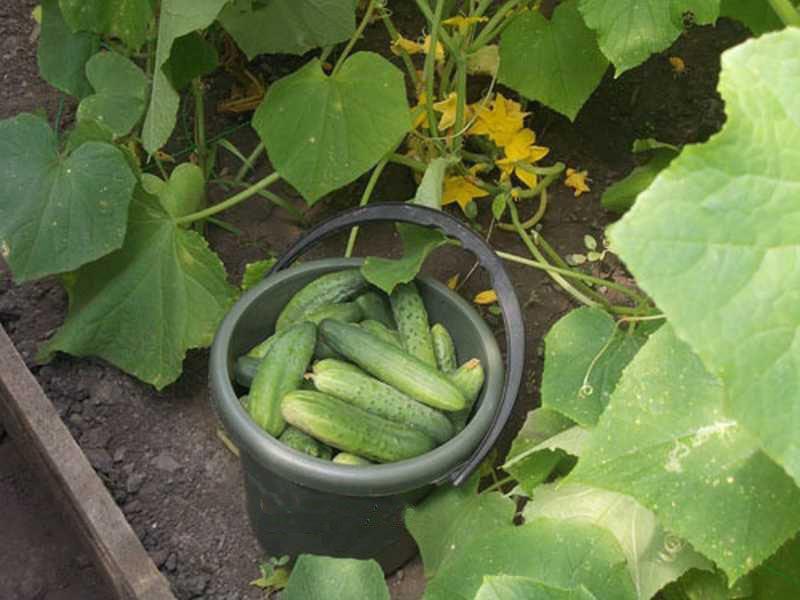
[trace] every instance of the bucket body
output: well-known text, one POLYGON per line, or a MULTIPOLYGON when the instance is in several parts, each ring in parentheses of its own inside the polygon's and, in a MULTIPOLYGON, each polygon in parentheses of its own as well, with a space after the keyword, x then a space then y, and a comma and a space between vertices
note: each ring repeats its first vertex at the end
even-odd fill
POLYGON ((488 327, 470 304, 434 279, 418 278, 418 284, 432 323, 443 323, 452 334, 460 362, 479 357, 486 372, 486 381, 469 425, 454 438, 425 455, 394 463, 365 466, 342 465, 317 459, 288 448, 258 428, 242 408, 235 396, 245 393, 231 384, 234 360, 272 333, 279 312, 296 291, 325 273, 361 265, 361 259, 329 259, 306 263, 271 275, 245 294, 234 306, 219 329, 211 352, 210 385, 213 404, 229 436, 240 449, 249 519, 260 544, 269 556, 296 555, 304 553, 377 560, 388 573, 412 558, 417 548, 403 525, 403 510, 423 498, 435 485, 447 482, 451 473, 468 460, 494 422, 499 407, 504 379, 503 363, 497 343, 488 327))

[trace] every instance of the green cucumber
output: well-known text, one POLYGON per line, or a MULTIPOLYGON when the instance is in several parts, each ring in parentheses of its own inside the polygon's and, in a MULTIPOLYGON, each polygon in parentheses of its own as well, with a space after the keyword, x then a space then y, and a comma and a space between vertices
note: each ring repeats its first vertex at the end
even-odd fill
POLYGON ((384 296, 374 291, 369 291, 356 298, 355 301, 361 308, 365 319, 377 321, 390 328, 394 328, 395 324, 394 319, 385 299, 384 296))
POLYGON ((250 387, 259 367, 261 359, 246 355, 238 358, 234 367, 234 379, 236 383, 243 387, 249 388, 250 387))
POLYGON ((332 454, 332 450, 327 446, 319 442, 304 432, 296 428, 289 426, 284 431, 278 439, 284 444, 298 451, 323 460, 331 460, 332 454))
POLYGON ((462 365, 455 371, 450 374, 451 381, 455 384, 465 397, 467 402, 463 410, 448 415, 454 427, 456 432, 463 430, 469 418, 473 406, 479 395, 485 380, 485 373, 479 359, 471 359, 462 365))
POLYGON ((422 299, 414 283, 410 282, 405 284, 401 284, 396 287, 390 297, 392 310, 404 347, 409 353, 425 363, 433 367, 437 366, 436 358, 433 347, 427 313, 422 299))
POLYGON ((447 329, 442 324, 438 323, 431 326, 431 336, 438 367, 443 372, 448 373, 457 369, 457 361, 454 343, 452 337, 447 329))
POLYGON ((249 412, 254 422, 271 435, 277 437, 282 433, 285 427, 285 422, 281 414, 280 406, 283 396, 299 387, 303 381, 303 376, 312 357, 316 342, 316 326, 309 322, 303 322, 292 326, 277 335, 272 348, 260 364, 251 385, 250 392, 249 412))
MULTIPOLYGON (((356 322, 362 320, 363 316, 363 312, 358 304, 352 303, 327 304, 316 309, 305 315, 301 320, 311 322, 317 325, 324 319, 329 318, 349 322, 356 322)), ((246 356, 257 358, 263 358, 269 350, 273 342, 274 334, 249 351, 246 356)), ((325 347, 320 350, 318 346, 318 350, 323 353, 325 352, 325 347)), ((328 353, 332 352, 328 349, 328 353)))
POLYGON ((451 438, 454 433, 452 425, 444 414, 411 398, 399 391, 347 363, 340 361, 322 361, 328 363, 319 368, 321 363, 316 363, 311 378, 319 391, 338 398, 378 416, 394 422, 406 425, 423 432, 440 444, 451 438))
POLYGON ((302 320, 307 315, 327 304, 344 302, 355 296, 364 290, 368 284, 358 269, 346 269, 321 276, 310 283, 297 292, 284 307, 276 322, 275 331, 281 331, 292 324, 302 320))
MULTIPOLYGON (((313 373, 315 374, 322 373, 329 370, 341 370, 345 369, 357 373, 363 373, 363 371, 356 365, 336 359, 323 359, 325 360, 320 360, 314 363, 313 368, 313 373)), ((311 375, 307 374, 305 378, 312 379, 311 375)))
POLYGON ((417 430, 386 420, 331 396, 319 392, 303 391, 293 391, 284 396, 281 406, 283 417, 287 422, 322 442, 346 452, 380 462, 390 462, 407 459, 423 454, 433 449, 435 445, 432 439, 417 430))
POLYGON ((424 363, 404 350, 382 340, 356 325, 329 320, 325 320, 320 325, 320 333, 329 345, 349 360, 355 363, 367 372, 416 400, 434 408, 449 411, 458 411, 464 408, 466 400, 457 387, 443 374, 434 367, 424 363))
POLYGON ((369 461, 359 456, 350 453, 344 452, 339 452, 333 459, 333 463, 355 466, 363 466, 373 464, 369 461))
POLYGON ((383 323, 373 320, 365 320, 360 323, 360 326, 374 335, 398 347, 402 348, 403 346, 402 341, 398 332, 385 326, 383 323))

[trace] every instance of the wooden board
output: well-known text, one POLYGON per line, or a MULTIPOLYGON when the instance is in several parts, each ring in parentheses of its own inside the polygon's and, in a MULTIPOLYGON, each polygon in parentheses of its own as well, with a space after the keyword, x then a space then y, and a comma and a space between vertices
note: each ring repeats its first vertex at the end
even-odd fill
POLYGON ((120 600, 175 600, 168 583, 151 560, 119 508, 58 415, 54 407, 14 347, 2 326, 0 326, 0 418, 9 432, 18 442, 26 457, 47 481, 58 498, 62 499, 63 509, 74 522, 92 555, 99 570, 106 578, 120 600))

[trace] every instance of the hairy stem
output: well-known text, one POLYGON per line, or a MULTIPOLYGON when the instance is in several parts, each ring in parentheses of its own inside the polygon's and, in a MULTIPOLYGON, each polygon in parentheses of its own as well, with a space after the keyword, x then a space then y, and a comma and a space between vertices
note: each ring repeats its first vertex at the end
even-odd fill
POLYGON ((254 164, 265 150, 264 142, 260 142, 248 157, 244 160, 242 165, 233 180, 237 183, 241 182, 249 171, 253 168, 254 164))
POLYGON ((203 210, 175 219, 175 224, 185 224, 190 223, 207 218, 230 208, 251 197, 280 179, 280 175, 276 172, 271 174, 242 191, 227 199, 222 202, 209 207, 203 210))
POLYGON ((790 0, 768 0, 772 8, 786 26, 793 26, 800 27, 800 11, 792 4, 790 0))
POLYGON ((206 138, 205 111, 205 106, 202 81, 199 77, 192 81, 192 92, 194 97, 195 103, 194 136, 197 156, 199 165, 203 173, 204 177, 208 177, 207 167, 208 157, 208 150, 206 138))
POLYGON ((339 72, 347 57, 369 23, 375 8, 375 0, 370 0, 365 13, 355 32, 351 37, 343 51, 339 57, 333 70, 331 76, 335 76, 339 72))
MULTIPOLYGON (((439 26, 444 5, 444 0, 437 0, 435 11, 431 23, 430 47, 425 58, 423 76, 426 88, 426 109, 428 120, 428 126, 432 137, 437 138, 439 135, 435 112, 433 105, 435 103, 434 76, 434 70, 436 59, 436 49, 439 38, 440 28, 439 26)), ((428 0, 423 0, 423 2, 418 1, 418 4, 422 4, 428 0)))
MULTIPOLYGON (((372 173, 358 205, 361 207, 365 206, 369 201, 379 179, 385 167, 389 160, 389 157, 386 157, 377 164, 372 173)), ((353 252, 359 231, 359 227, 356 226, 351 229, 345 252, 345 257, 350 258, 353 252)))
POLYGON ((398 164, 405 166, 420 173, 424 173, 427 167, 425 163, 403 155, 394 153, 389 156, 389 161, 398 164))
POLYGON ((469 49, 470 54, 482 48, 488 44, 499 34, 502 29, 504 21, 511 11, 515 9, 523 0, 507 0, 491 18, 475 40, 471 45, 469 49))

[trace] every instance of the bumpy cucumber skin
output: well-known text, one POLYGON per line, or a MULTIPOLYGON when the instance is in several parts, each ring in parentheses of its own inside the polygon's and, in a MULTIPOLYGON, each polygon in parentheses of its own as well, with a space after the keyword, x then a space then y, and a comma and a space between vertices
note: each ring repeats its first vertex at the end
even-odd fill
POLYGON ((457 370, 450 373, 451 380, 462 393, 467 401, 464 409, 448 415, 453 425, 456 432, 463 430, 468 420, 473 406, 479 395, 485 380, 485 373, 483 367, 478 359, 473 359, 460 366, 457 370))
POLYGON ((402 341, 398 332, 387 327, 381 322, 373 320, 365 320, 360 323, 360 326, 374 335, 400 348, 403 347, 402 341))
POLYGON ((373 290, 359 296, 353 301, 361 307, 364 315, 363 319, 377 321, 394 330, 395 326, 394 319, 385 297, 373 290))
POLYGON ((438 367, 443 372, 448 373, 457 369, 457 361, 455 347, 452 337, 447 329, 442 324, 438 323, 431 326, 431 336, 438 367))
POLYGON ((280 331, 294 323, 302 320, 306 315, 327 304, 343 302, 352 298, 364 290, 368 285, 358 269, 348 269, 324 275, 316 279, 296 293, 284 307, 276 322, 276 331, 280 331))
POLYGON ((304 432, 289 425, 284 431, 279 438, 282 443, 298 451, 323 460, 331 460, 332 454, 332 450, 304 432))
MULTIPOLYGON (((329 318, 349 322, 356 322, 362 320, 363 314, 361 307, 354 303, 326 304, 306 314, 301 320, 311 322, 317 325, 324 319, 329 318)), ((246 356, 256 358, 263 358, 268 352, 274 341, 274 334, 251 349, 246 356)))
POLYGON ((317 439, 340 450, 379 462, 392 462, 412 458, 432 450, 435 444, 431 438, 418 431, 381 418, 338 399, 319 392, 295 391, 284 396, 282 403, 282 415, 287 422, 317 439))
POLYGON ((246 355, 238 358, 234 367, 234 379, 236 383, 243 387, 249 388, 261 362, 261 359, 246 355))
POLYGON ((267 355, 262 361, 251 384, 249 410, 252 420, 273 437, 278 437, 285 429, 285 422, 281 414, 280 404, 283 396, 299 387, 303 381, 303 376, 311 360, 316 342, 316 326, 308 321, 297 324, 278 334, 276 341, 267 355))
POLYGON ((363 466, 372 464, 370 461, 359 456, 350 453, 344 452, 339 452, 333 459, 334 463, 347 465, 354 466, 363 466))
POLYGON ((392 310, 404 347, 409 353, 432 367, 438 367, 432 341, 426 308, 414 282, 405 283, 398 285, 390 296, 392 310))
POLYGON ((415 400, 347 363, 340 361, 328 361, 321 371, 316 363, 312 380, 319 391, 338 398, 378 416, 400 424, 409 426, 426 434, 440 444, 451 438, 454 433, 452 425, 445 415, 415 400))
POLYGON ((346 370, 357 373, 363 373, 363 371, 356 365, 336 359, 323 359, 325 360, 320 360, 314 363, 313 368, 313 373, 316 374, 322 373, 331 370, 346 370))
POLYGON ((378 379, 392 386, 414 399, 434 408, 447 411, 458 411, 463 409, 466 404, 466 400, 460 391, 447 377, 435 368, 421 361, 407 352, 380 339, 356 325, 329 320, 324 320, 320 325, 320 333, 327 343, 338 352, 378 379))

